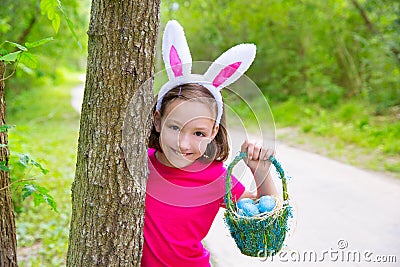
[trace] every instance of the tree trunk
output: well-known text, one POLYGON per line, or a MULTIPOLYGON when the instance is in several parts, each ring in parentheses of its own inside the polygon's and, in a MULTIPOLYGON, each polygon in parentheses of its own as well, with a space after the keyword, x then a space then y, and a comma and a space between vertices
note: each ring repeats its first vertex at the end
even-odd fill
MULTIPOLYGON (((0 243, 0 266, 2 267, 17 266, 16 249, 16 232, 14 216, 14 209, 11 194, 11 184, 9 171, 0 170, 0 243)), ((4 85, 5 63, 0 60, 0 127, 6 124, 5 116, 6 108, 4 85)), ((8 167, 9 151, 7 146, 8 142, 7 131, 0 131, 0 144, 5 145, 4 147, 0 145, 0 162, 6 163, 2 166, 8 167)))
POLYGON ((145 190, 143 186, 147 178, 147 142, 150 129, 149 115, 152 108, 153 94, 151 86, 146 88, 140 87, 144 82, 153 76, 155 46, 159 20, 159 0, 119 1, 93 0, 89 30, 87 74, 81 117, 78 151, 75 180, 72 186, 72 213, 67 262, 67 266, 140 266, 143 238, 143 223, 145 190), (135 113, 129 142, 135 148, 135 157, 126 160, 124 156, 122 137, 123 121, 131 98, 135 106, 128 112, 135 113), (127 165, 133 166, 130 173, 127 165))

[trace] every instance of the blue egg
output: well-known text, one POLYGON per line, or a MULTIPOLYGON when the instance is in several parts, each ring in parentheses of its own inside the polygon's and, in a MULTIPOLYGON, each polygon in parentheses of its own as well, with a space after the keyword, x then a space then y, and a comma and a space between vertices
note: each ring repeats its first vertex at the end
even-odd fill
POLYGON ((275 206, 276 205, 275 200, 272 196, 267 196, 269 195, 261 197, 258 204, 258 208, 260 213, 269 212, 273 210, 275 206))
POLYGON ((243 209, 243 205, 246 203, 254 204, 254 201, 252 199, 248 198, 242 198, 244 199, 240 199, 237 203, 238 210, 239 209, 243 209))
POLYGON ((255 204, 251 203, 244 203, 242 207, 242 209, 244 213, 245 216, 251 217, 260 213, 259 210, 255 204))

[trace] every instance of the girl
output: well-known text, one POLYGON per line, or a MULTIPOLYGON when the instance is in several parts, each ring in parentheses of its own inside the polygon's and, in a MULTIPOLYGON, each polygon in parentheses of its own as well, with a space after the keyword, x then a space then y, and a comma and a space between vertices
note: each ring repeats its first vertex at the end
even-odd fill
MULTIPOLYGON (((142 266, 147 267, 169 266, 176 267, 202 267, 209 266, 210 255, 201 242, 208 232, 219 208, 224 205, 225 177, 226 170, 223 165, 223 161, 228 158, 229 150, 222 99, 219 90, 236 80, 250 65, 254 58, 255 51, 247 51, 254 46, 240 45, 241 51, 227 52, 214 62, 204 76, 192 75, 191 70, 191 59, 182 28, 175 20, 167 24, 163 40, 163 55, 167 68, 169 80, 160 90, 154 112, 154 121, 149 143, 148 157, 149 175, 146 189, 144 239, 142 266)), ((245 162, 252 172, 257 186, 257 196, 251 193, 234 177, 232 177, 232 192, 234 200, 247 197, 257 197, 261 195, 277 195, 276 189, 269 173, 270 164, 267 160, 274 152, 252 142, 244 141, 240 149, 249 153, 245 162)))

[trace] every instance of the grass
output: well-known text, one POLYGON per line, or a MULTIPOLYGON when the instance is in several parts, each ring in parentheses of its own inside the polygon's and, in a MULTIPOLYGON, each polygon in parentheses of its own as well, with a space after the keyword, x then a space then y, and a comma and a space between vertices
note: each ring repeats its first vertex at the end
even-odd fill
POLYGON ((358 100, 347 101, 329 109, 323 109, 317 105, 311 104, 304 105, 298 100, 292 99, 286 102, 273 105, 272 109, 277 127, 278 138, 284 142, 301 147, 356 166, 376 171, 384 172, 400 178, 400 110, 393 108, 382 115, 374 115, 374 111, 368 104, 358 100))
MULTIPOLYGON (((79 122, 79 116, 72 108, 70 104, 70 90, 79 83, 77 76, 70 74, 68 78, 59 80, 56 85, 47 83, 32 87, 15 94, 7 88, 7 123, 17 126, 9 131, 9 146, 13 159, 22 153, 28 154, 34 159, 42 164, 50 172, 45 175, 33 171, 23 174, 14 167, 11 171, 12 179, 25 179, 34 177, 36 183, 49 189, 57 204, 58 213, 54 212, 50 207, 44 204, 36 207, 29 197, 22 203, 19 199, 16 203, 19 211, 16 216, 18 247, 18 256, 19 266, 64 266, 67 249, 68 235, 71 207, 70 190, 74 175, 79 122)), ((20 195, 19 191, 15 191, 13 198, 17 199, 20 195)))
MULTIPOLYGON (((373 107, 368 103, 354 99, 341 102, 329 108, 323 108, 316 103, 306 103, 300 99, 290 98, 287 102, 272 102, 271 109, 273 114, 278 140, 290 145, 295 146, 356 166, 366 169, 383 172, 396 177, 400 177, 400 108, 397 106, 377 115, 373 107)), ((257 98, 252 104, 240 103, 232 108, 239 118, 247 118, 243 123, 250 132, 258 127, 259 122, 253 118, 255 113, 258 117, 265 117, 259 121, 264 122, 262 126, 267 129, 274 126, 270 123, 264 123, 272 121, 268 116, 269 112, 264 101, 257 98)), ((233 115, 228 120, 233 118, 233 115)))

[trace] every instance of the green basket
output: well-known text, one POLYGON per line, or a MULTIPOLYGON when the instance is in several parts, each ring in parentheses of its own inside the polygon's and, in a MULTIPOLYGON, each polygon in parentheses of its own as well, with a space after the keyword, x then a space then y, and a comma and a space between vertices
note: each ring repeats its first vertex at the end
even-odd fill
POLYGON ((291 207, 288 202, 286 178, 283 170, 279 162, 272 155, 269 159, 276 169, 282 182, 283 190, 283 200, 273 211, 264 213, 250 217, 239 215, 237 209, 236 204, 232 202, 231 181, 231 174, 234 166, 241 160, 247 156, 247 153, 241 152, 231 163, 228 167, 226 178, 226 189, 225 198, 226 210, 224 215, 225 221, 229 229, 231 234, 242 254, 254 257, 264 257, 273 256, 281 250, 287 233, 289 229, 288 224, 288 218, 292 216, 291 207))

